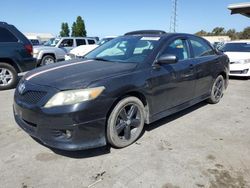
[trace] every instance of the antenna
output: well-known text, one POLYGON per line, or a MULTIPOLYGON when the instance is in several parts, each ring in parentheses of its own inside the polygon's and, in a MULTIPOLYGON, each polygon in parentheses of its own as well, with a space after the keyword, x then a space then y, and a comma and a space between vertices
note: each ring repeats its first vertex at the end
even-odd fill
POLYGON ((177 22, 177 1, 179 0, 172 0, 172 13, 170 23, 170 32, 176 32, 177 22))

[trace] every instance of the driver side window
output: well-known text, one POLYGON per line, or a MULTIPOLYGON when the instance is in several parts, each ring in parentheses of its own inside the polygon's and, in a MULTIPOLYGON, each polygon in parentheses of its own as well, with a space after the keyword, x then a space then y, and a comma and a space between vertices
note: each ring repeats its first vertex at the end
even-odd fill
POLYGON ((180 60, 184 60, 190 58, 189 56, 188 49, 187 41, 183 39, 177 39, 172 42, 163 50, 162 54, 167 54, 174 55, 178 58, 179 62, 180 60))

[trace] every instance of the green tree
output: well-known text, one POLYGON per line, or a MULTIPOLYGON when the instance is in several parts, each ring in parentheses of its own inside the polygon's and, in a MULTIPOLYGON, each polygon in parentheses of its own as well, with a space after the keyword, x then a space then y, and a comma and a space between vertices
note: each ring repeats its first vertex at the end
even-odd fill
POLYGON ((72 37, 76 37, 76 22, 73 22, 72 27, 72 31, 71 35, 72 37))
POLYGON ((226 35, 230 37, 232 39, 230 40, 235 40, 239 38, 238 34, 235 29, 229 29, 226 33, 226 35))
POLYGON ((206 31, 202 30, 197 32, 196 31, 195 35, 200 36, 207 36, 208 34, 206 31))
POLYGON ((240 34, 240 39, 250 39, 250 27, 248 27, 244 29, 240 34))
POLYGON ((63 37, 68 37, 70 32, 69 28, 68 23, 64 22, 66 23, 62 23, 61 26, 60 36, 63 37))
POLYGON ((85 28, 85 24, 84 21, 81 16, 78 16, 76 20, 76 28, 75 32, 77 33, 75 33, 77 37, 86 37, 87 33, 85 28))
POLYGON ((218 36, 221 35, 225 35, 225 28, 223 27, 215 27, 212 31, 212 35, 218 36))

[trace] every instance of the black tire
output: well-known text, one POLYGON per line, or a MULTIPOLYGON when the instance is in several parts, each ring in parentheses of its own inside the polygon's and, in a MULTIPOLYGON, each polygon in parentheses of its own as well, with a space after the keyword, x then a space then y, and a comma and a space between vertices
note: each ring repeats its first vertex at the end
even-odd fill
POLYGON ((207 101, 211 104, 215 104, 219 102, 223 96, 224 91, 225 87, 225 81, 223 76, 221 75, 219 75, 215 80, 212 86, 211 90, 210 97, 207 101))
POLYGON ((41 66, 43 66, 55 63, 55 58, 53 56, 49 55, 45 55, 42 59, 40 65, 41 66))
POLYGON ((17 85, 18 79, 17 71, 16 71, 14 67, 7 63, 1 62, 0 63, 0 90, 12 89, 13 88, 17 85))
POLYGON ((107 138, 109 143, 113 146, 117 148, 122 148, 128 146, 137 140, 141 134, 144 126, 145 118, 144 104, 137 98, 135 97, 127 97, 118 102, 118 103, 114 108, 111 113, 108 119, 107 128, 107 138))

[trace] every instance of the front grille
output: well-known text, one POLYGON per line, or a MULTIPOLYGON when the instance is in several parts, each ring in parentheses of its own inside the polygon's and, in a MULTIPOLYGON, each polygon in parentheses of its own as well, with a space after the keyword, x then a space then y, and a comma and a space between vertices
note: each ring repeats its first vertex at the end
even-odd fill
POLYGON ((22 95, 21 96, 18 92, 18 99, 23 102, 29 104, 36 104, 44 98, 47 93, 48 92, 40 91, 28 91, 26 92, 22 95))

